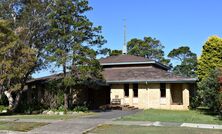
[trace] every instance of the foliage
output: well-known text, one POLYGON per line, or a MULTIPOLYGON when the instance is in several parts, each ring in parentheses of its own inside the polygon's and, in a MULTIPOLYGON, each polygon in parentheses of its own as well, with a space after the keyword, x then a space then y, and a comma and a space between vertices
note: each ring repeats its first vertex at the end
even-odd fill
POLYGON ((85 106, 76 106, 73 110, 73 111, 78 112, 88 112, 90 110, 85 106))
POLYGON ((8 100, 6 96, 4 95, 6 94, 1 94, 0 97, 0 105, 8 106, 8 100))
POLYGON ((205 43, 203 47, 202 53, 198 61, 197 73, 199 80, 206 79, 211 71, 212 70, 222 67, 222 38, 221 38, 217 36, 211 36, 205 43))
POLYGON ((165 59, 164 56, 164 50, 163 52, 164 47, 161 43, 160 41, 155 38, 148 37, 144 37, 144 39, 143 40, 135 38, 130 40, 127 44, 127 48, 128 54, 137 56, 141 56, 149 59, 158 61, 164 64, 169 65, 167 64, 171 61, 169 59, 165 59))
POLYGON ((115 56, 122 55, 122 50, 111 50, 111 53, 110 51, 109 56, 115 56))
POLYGON ((101 26, 94 27, 92 22, 86 17, 85 13, 92 9, 88 4, 88 0, 65 0, 67 1, 54 0, 49 7, 50 8, 50 12, 48 16, 49 22, 49 30, 48 35, 51 39, 46 48, 47 52, 47 61, 54 63, 56 67, 61 67, 63 71, 62 82, 61 88, 64 89, 64 106, 66 110, 68 107, 68 94, 72 86, 80 83, 85 80, 102 78, 102 75, 100 74, 101 68, 96 58, 97 53, 101 47, 105 42, 105 41, 102 35, 100 35, 101 31, 101 26))
POLYGON ((0 37, 0 71, 1 69, 0 76, 1 84, 3 89, 12 91, 21 89, 21 84, 23 81, 24 77, 32 66, 36 60, 35 54, 35 50, 31 49, 25 45, 21 42, 16 34, 10 28, 10 24, 8 21, 0 20, 0 32, 1 30, 0 37))
POLYGON ((4 106, 5 105, 0 105, 0 112, 4 111, 2 110, 7 110, 8 107, 4 106))
MULTIPOLYGON (((5 41, 2 36, 1 43, 8 47, 2 47, 1 45, 2 49, 8 50, 8 54, 10 54, 10 60, 8 56, 4 61, 7 65, 7 69, 11 68, 10 69, 10 75, 3 74, 1 79, 7 79, 8 85, 4 87, 4 91, 8 91, 9 94, 15 94, 9 98, 9 105, 13 104, 12 105, 12 109, 16 109, 19 103, 21 97, 20 97, 23 91, 23 87, 25 86, 26 82, 30 77, 32 73, 41 69, 44 67, 44 62, 43 58, 44 50, 44 46, 48 41, 46 34, 46 32, 48 29, 48 23, 46 18, 48 13, 48 8, 49 1, 35 0, 36 1, 26 0, 23 1, 19 0, 2 0, 0 3, 0 19, 4 20, 4 22, 1 22, 3 27, 8 30, 3 32, 5 32, 3 36, 8 37, 5 41), (11 23, 7 25, 7 23, 11 23)), ((6 51, 1 51, 3 55, 6 54, 6 51)))
POLYGON ((200 96, 198 90, 196 94, 196 95, 192 97, 190 97, 190 102, 189 109, 191 110, 195 110, 199 107, 201 106, 202 100, 200 96))
POLYGON ((221 97, 222 93, 221 94, 220 89, 219 76, 221 76, 221 74, 220 70, 213 70, 209 73, 208 77, 199 82, 198 85, 199 95, 202 100, 202 104, 203 106, 207 106, 213 112, 221 114, 222 113, 222 109, 221 104, 222 106, 222 101, 221 97))
POLYGON ((173 49, 168 55, 168 57, 176 60, 180 62, 180 64, 175 66, 173 69, 173 72, 178 75, 180 75, 186 77, 196 77, 195 70, 196 72, 197 64, 197 55, 195 53, 191 52, 190 48, 187 46, 183 46, 176 49, 173 49))

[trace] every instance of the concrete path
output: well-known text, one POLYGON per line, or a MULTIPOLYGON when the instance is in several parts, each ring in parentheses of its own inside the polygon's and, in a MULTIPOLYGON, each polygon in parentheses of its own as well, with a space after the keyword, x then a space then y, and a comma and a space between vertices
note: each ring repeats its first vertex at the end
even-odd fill
POLYGON ((121 125, 129 125, 144 126, 166 126, 171 127, 169 126, 174 127, 188 127, 199 128, 214 129, 221 129, 222 131, 222 125, 212 124, 204 124, 188 123, 181 123, 165 122, 160 122, 156 121, 158 122, 142 121, 111 121, 109 122, 104 123, 106 124, 121 125))
POLYGON ((90 116, 86 117, 79 118, 63 121, 61 121, 44 126, 39 128, 33 129, 33 130, 28 133, 30 134, 82 134, 83 132, 93 128, 100 124, 102 124, 108 122, 125 115, 134 114, 138 112, 140 110, 126 111, 112 110, 114 111, 100 112, 99 112, 95 115, 90 116))

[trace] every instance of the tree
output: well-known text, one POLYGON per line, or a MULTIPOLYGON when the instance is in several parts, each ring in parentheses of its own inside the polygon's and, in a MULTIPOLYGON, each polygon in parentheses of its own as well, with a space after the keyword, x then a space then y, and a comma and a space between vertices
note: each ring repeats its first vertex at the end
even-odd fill
POLYGON ((1 20, 0 21, 0 71, 0 82, 1 88, 4 92, 8 99, 9 103, 9 108, 10 110, 14 110, 14 105, 16 105, 17 101, 15 102, 13 96, 12 98, 12 93, 16 93, 21 92, 21 91, 24 87, 24 83, 25 83, 27 78, 26 77, 27 74, 36 62, 35 51, 24 44, 10 27, 12 27, 11 23, 9 21, 1 20))
POLYGON ((122 50, 111 50, 109 54, 109 56, 115 56, 122 55, 122 50))
POLYGON ((72 86, 74 86, 86 80, 93 79, 102 78, 100 73, 101 69, 97 60, 96 55, 99 51, 101 47, 105 42, 105 41, 102 35, 100 35, 101 31, 101 26, 94 27, 92 22, 86 17, 85 13, 93 8, 88 5, 88 0, 68 0, 64 1, 56 0, 51 3, 50 9, 49 19, 50 29, 48 33, 52 40, 47 46, 48 58, 47 58, 50 62, 55 63, 55 66, 62 68, 63 72, 62 80, 62 84, 61 88, 64 89, 64 107, 67 111, 69 104, 68 105, 69 96, 68 96, 72 86))
POLYGON ((208 75, 209 76, 198 83, 198 87, 199 91, 198 92, 200 97, 202 101, 202 105, 207 106, 212 112, 219 113, 221 116, 222 114, 222 94, 220 90, 220 88, 219 77, 222 76, 221 74, 221 70, 217 69, 213 70, 211 70, 208 75))
POLYGON ((176 60, 180 62, 180 64, 175 66, 173 69, 173 72, 178 75, 180 75, 186 77, 196 77, 195 70, 196 72, 197 64, 197 55, 195 53, 191 52, 190 48, 186 46, 183 46, 176 49, 173 49, 168 55, 168 57, 176 60))
MULTIPOLYGON (((33 73, 43 68, 44 66, 44 60, 43 56, 45 52, 44 49, 45 45, 49 40, 46 35, 48 28, 47 16, 48 12, 48 7, 50 0, 44 1, 46 0, 34 0, 36 1, 30 0, 2 0, 0 3, 0 19, 3 19, 8 21, 11 22, 9 29, 10 29, 11 33, 14 33, 16 37, 19 41, 23 48, 30 49, 30 51, 34 52, 35 58, 36 59, 34 63, 29 65, 32 67, 22 68, 22 65, 19 65, 18 69, 19 68, 21 67, 25 74, 21 76, 24 76, 22 77, 17 77, 17 82, 22 86, 19 86, 20 88, 13 89, 13 92, 9 92, 15 97, 13 97, 14 101, 13 105, 11 109, 16 110, 17 106, 19 103, 20 97, 23 91, 23 87, 25 86, 26 82, 33 73)), ((29 59, 29 57, 23 57, 24 61, 29 59)), ((15 58, 13 62, 17 62, 17 59, 15 58)), ((5 90, 9 88, 8 86, 5 90)), ((3 43, 6 44, 8 43, 3 43)), ((15 48, 10 48, 13 49, 15 48)), ((22 61, 21 64, 23 63, 22 61)))
POLYGON ((144 39, 143 40, 134 38, 135 39, 131 39, 127 44, 127 46, 128 54, 137 56, 141 56, 152 60, 155 60, 162 63, 167 65, 170 61, 170 60, 164 58, 164 50, 163 52, 164 47, 159 40, 158 40, 154 38, 148 37, 144 37, 144 39))
POLYGON ((209 74, 210 71, 215 69, 218 68, 222 67, 222 38, 221 38, 217 36, 211 36, 205 43, 202 50, 202 53, 198 61, 197 73, 199 80, 206 79, 209 74))

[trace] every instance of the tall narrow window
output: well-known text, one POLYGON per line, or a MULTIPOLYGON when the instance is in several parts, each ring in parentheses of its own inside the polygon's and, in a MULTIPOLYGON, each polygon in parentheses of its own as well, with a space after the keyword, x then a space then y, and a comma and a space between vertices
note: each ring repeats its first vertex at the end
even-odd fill
POLYGON ((125 97, 129 97, 129 84, 124 84, 124 95, 125 97))
POLYGON ((161 83, 160 86, 161 97, 164 97, 162 98, 166 97, 166 84, 165 83, 161 83))
POLYGON ((138 97, 138 84, 133 84, 133 97, 138 97))

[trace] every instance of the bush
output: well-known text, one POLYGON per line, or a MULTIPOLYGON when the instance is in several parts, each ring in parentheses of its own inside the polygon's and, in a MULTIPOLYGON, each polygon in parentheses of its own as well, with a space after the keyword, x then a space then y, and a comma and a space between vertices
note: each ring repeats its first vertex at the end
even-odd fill
POLYGON ((0 112, 4 111, 2 110, 7 110, 8 107, 4 106, 5 105, 0 105, 0 112))
POLYGON ((197 108, 201 105, 201 99, 197 94, 195 97, 191 97, 190 100, 190 104, 189 109, 193 110, 197 108))
POLYGON ((221 118, 222 118, 222 92, 220 92, 219 97, 220 106, 219 111, 220 109, 219 113, 221 118))
POLYGON ((211 111, 212 112, 216 113, 221 114, 222 110, 221 103, 222 105, 222 102, 220 90, 220 84, 218 79, 220 75, 220 71, 218 70, 214 70, 210 72, 209 76, 198 83, 198 89, 199 97, 201 98, 203 107, 204 106, 207 106, 211 111))
POLYGON ((73 110, 73 111, 78 112, 88 112, 90 110, 85 106, 76 106, 73 110))

